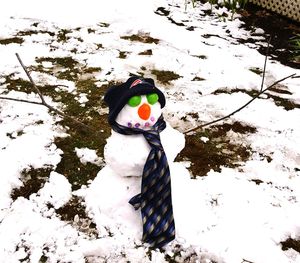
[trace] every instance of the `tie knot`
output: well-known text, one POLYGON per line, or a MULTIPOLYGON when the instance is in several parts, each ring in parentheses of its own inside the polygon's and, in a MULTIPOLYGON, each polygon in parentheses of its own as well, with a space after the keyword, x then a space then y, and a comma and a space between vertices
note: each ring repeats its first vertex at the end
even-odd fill
POLYGON ((154 148, 158 150, 162 150, 163 152, 163 148, 161 143, 159 131, 155 129, 147 131, 146 130, 143 134, 148 143, 151 147, 152 148, 154 148))

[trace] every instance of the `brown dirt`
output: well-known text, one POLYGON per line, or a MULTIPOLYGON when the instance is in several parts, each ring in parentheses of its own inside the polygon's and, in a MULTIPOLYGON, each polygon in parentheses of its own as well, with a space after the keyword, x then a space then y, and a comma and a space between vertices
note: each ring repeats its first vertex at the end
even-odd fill
POLYGON ((232 143, 226 133, 231 130, 236 133, 246 135, 250 133, 255 133, 256 129, 253 127, 243 125, 238 122, 231 124, 216 125, 191 135, 186 135, 186 143, 185 147, 175 161, 190 161, 191 165, 189 169, 193 178, 200 176, 206 176, 210 170, 221 171, 222 166, 235 168, 239 166, 249 159, 251 155, 250 147, 241 145, 241 144, 232 143), (206 143, 200 137, 205 137, 209 139, 206 143))
POLYGON ((13 189, 11 196, 12 199, 15 200, 19 197, 29 198, 31 194, 38 192, 43 186, 48 178, 52 170, 52 168, 48 167, 50 168, 45 168, 35 169, 33 168, 22 171, 21 176, 23 182, 23 186, 22 187, 13 189))
POLYGON ((290 238, 286 240, 282 242, 281 241, 282 249, 283 251, 287 250, 291 248, 300 253, 300 240, 295 240, 290 238))
POLYGON ((140 42, 144 43, 148 43, 148 44, 152 43, 157 44, 159 43, 159 39, 154 38, 146 34, 144 35, 138 34, 134 34, 132 35, 126 36, 122 36, 121 39, 127 40, 140 42))
MULTIPOLYGON (((271 59, 279 61, 283 64, 296 68, 300 69, 300 57, 295 56, 295 51, 291 44, 291 38, 300 33, 300 23, 297 22, 275 13, 259 7, 253 4, 248 3, 245 8, 245 9, 239 12, 242 15, 241 20, 245 23, 244 28, 251 31, 254 27, 262 28, 265 32, 266 41, 271 37, 269 52, 271 59)), ((259 51, 261 54, 266 55, 267 49, 266 47, 260 46, 259 51)), ((240 40, 241 43, 251 43, 256 42, 254 39, 250 38, 246 40, 240 40)))

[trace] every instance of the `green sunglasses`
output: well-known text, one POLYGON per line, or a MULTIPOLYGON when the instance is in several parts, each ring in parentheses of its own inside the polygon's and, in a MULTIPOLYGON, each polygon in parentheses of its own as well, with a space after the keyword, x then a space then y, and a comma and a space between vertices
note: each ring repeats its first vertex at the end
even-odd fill
MULTIPOLYGON (((142 99, 140 95, 135 95, 137 96, 134 96, 129 99, 127 104, 132 107, 136 107, 137 106, 140 104, 142 99)), ((155 93, 151 93, 146 96, 147 98, 148 103, 152 105, 153 105, 157 102, 159 98, 158 94, 155 93)))

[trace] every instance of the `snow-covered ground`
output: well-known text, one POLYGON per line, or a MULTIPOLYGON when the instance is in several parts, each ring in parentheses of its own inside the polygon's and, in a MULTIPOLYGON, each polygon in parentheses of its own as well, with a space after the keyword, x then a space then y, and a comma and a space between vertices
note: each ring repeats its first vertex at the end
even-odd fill
MULTIPOLYGON (((252 262, 258 263, 275 262, 300 262, 300 254, 293 249, 283 250, 281 242, 289 239, 300 240, 300 124, 300 79, 288 78, 268 94, 274 97, 262 96, 225 122, 232 123, 236 122, 256 128, 255 132, 247 134, 228 131, 226 135, 230 142, 251 148, 251 156, 237 168, 221 167, 221 172, 211 170, 206 176, 190 180, 186 162, 171 162, 171 172, 179 178, 174 183, 174 200, 179 231, 176 239, 162 250, 152 250, 140 241, 142 230, 137 213, 124 201, 124 206, 116 201, 122 194, 122 187, 127 179, 118 178, 107 166, 103 168, 103 158, 97 156, 95 150, 77 146, 74 150, 83 164, 92 163, 99 165, 99 172, 96 178, 74 192, 69 178, 54 171, 64 153, 55 144, 55 138, 68 136, 68 129, 58 124, 61 118, 49 112, 46 107, 0 99, 0 262, 224 262, 229 263, 252 262), (77 216, 70 222, 63 221, 56 210, 63 207, 75 196, 80 196, 91 220, 96 224, 97 235, 90 235, 75 225, 81 219, 77 216), (11 198, 13 190, 21 187, 25 180, 22 176, 24 170, 49 168, 53 170, 43 187, 26 198, 21 196, 16 199, 11 198), (296 106, 288 109, 276 103, 276 98, 282 98, 296 106), (106 198, 107 210, 99 210, 100 198, 106 198), (99 192, 103 179, 107 185, 106 192, 99 192)), ((228 114, 251 99, 249 92, 260 90, 261 76, 253 71, 254 67, 263 69, 264 57, 258 53, 256 44, 239 44, 238 39, 254 38, 262 45, 266 45, 263 31, 259 28, 249 32, 241 28, 241 21, 237 18, 232 21, 216 15, 228 11, 224 10, 213 10, 213 16, 204 15, 211 5, 198 5, 194 8, 180 0, 158 1, 105 1, 63 2, 56 0, 45 3, 41 1, 11 1, 1 6, 0 21, 0 96, 39 101, 39 97, 32 92, 26 93, 10 87, 6 79, 27 79, 14 54, 19 53, 26 66, 39 66, 37 58, 62 58, 71 57, 85 67, 102 69, 92 73, 99 87, 112 81, 125 81, 129 75, 142 73, 146 76, 156 79, 155 70, 173 72, 181 76, 168 84, 155 81, 166 94, 167 104, 164 110, 165 119, 174 127, 182 132, 199 124, 228 114), (131 36, 138 36, 150 41, 136 41, 131 36), (10 39, 9 44, 1 42, 10 39)), ((42 65, 44 72, 33 71, 32 76, 37 84, 63 84, 68 87, 59 87, 74 96, 81 104, 83 111, 89 99, 85 92, 76 90, 76 86, 72 80, 58 78, 58 74, 65 69, 55 67, 54 62, 43 60, 42 65)), ((291 74, 300 75, 300 71, 283 65, 275 61, 268 61, 265 86, 291 74)), ((63 103, 56 103, 50 95, 45 97, 50 105, 64 109, 63 103)), ((208 143, 210 138, 201 135, 202 143, 208 143)), ((104 115, 108 109, 102 108, 98 112, 104 115)), ((81 78, 89 78, 89 73, 81 78)))

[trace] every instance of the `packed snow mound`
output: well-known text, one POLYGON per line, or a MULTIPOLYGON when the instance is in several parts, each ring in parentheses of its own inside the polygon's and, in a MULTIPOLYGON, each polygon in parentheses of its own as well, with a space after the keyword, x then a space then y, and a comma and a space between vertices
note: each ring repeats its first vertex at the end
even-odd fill
MULTIPOLYGON (((111 136, 107 139, 107 143, 104 148, 104 156, 106 164, 118 175, 123 176, 141 176, 143 171, 144 166, 147 158, 150 151, 150 147, 143 135, 129 135, 125 136, 116 132, 112 131, 111 136)), ((163 146, 169 162, 173 162, 179 152, 183 149, 185 144, 185 140, 184 135, 167 124, 167 127, 160 133, 161 141, 163 146)))

